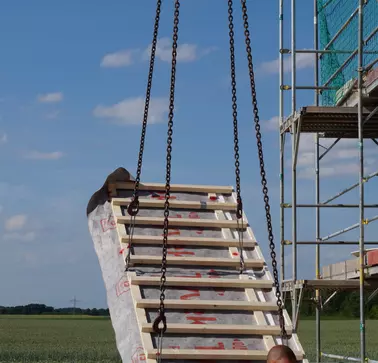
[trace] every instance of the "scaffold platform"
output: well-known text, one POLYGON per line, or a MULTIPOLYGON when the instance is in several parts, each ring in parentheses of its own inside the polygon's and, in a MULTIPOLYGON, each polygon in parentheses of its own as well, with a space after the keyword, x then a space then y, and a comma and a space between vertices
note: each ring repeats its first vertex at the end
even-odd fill
MULTIPOLYGON (((303 133, 320 133, 323 138, 358 138, 358 107, 314 106, 308 106, 301 108, 285 120, 280 127, 281 134, 291 132, 293 125, 297 125, 297 130, 303 133)), ((363 138, 378 138, 378 109, 370 110, 364 107, 363 112, 364 121, 363 138)))

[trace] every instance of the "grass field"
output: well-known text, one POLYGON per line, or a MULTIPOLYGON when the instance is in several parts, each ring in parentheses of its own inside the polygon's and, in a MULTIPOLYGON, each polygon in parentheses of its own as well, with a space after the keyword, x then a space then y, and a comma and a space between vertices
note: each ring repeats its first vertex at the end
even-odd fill
MULTIPOLYGON (((121 363, 115 344, 114 336, 110 320, 102 318, 91 317, 51 316, 0 316, 0 362, 32 363, 36 362, 53 363, 71 362, 82 363, 121 363)), ((359 351, 359 324, 358 320, 350 321, 327 320, 322 322, 323 351, 329 353, 347 355, 358 357, 359 351)), ((301 320, 299 328, 299 336, 302 344, 310 361, 314 361, 315 343, 315 326, 314 321, 301 320)), ((369 358, 378 360, 378 348, 377 344, 378 332, 378 321, 367 321, 367 352, 369 358)))

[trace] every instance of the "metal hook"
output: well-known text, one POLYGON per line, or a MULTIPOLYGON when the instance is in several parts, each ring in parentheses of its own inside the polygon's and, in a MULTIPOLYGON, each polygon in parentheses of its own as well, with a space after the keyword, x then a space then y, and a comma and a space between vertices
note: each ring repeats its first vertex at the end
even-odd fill
POLYGON ((139 200, 137 196, 133 199, 133 200, 129 205, 127 209, 128 214, 131 216, 136 216, 138 214, 139 210, 139 200))
POLYGON ((158 334, 165 333, 167 329, 166 317, 164 313, 161 311, 160 311, 158 316, 155 320, 153 324, 153 330, 158 334), (160 328, 158 324, 163 323, 163 328, 160 328))

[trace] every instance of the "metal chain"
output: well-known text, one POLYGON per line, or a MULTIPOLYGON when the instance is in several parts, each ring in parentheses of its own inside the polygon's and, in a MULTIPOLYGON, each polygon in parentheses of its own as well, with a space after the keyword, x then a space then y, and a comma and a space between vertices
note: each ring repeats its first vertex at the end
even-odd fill
POLYGON ((140 147, 138 159, 136 176, 132 200, 127 209, 128 213, 131 217, 130 219, 128 251, 125 261, 126 265, 126 272, 129 268, 131 251, 132 247, 131 245, 135 224, 135 217, 139 211, 139 191, 141 171, 142 167, 143 155, 146 131, 147 127, 149 106, 150 102, 153 74, 157 42, 161 8, 161 0, 157 0, 156 12, 155 19, 152 44, 151 48, 150 63, 149 67, 147 87, 146 91, 145 104, 142 127, 140 142, 140 147))
MULTIPOLYGON (((168 229, 169 225, 168 221, 169 215, 170 181, 171 177, 171 163, 172 141, 173 127, 174 105, 176 70, 177 47, 178 35, 179 12, 180 0, 175 1, 174 23, 173 34, 172 57, 171 79, 170 90, 170 98, 169 113, 167 146, 166 169, 165 203, 164 216, 163 239, 162 266, 161 264, 160 297, 160 302, 159 313, 153 324, 153 328, 155 332, 160 334, 161 338, 167 328, 164 303, 165 297, 166 267, 167 249, 168 229), (158 327, 160 323, 163 323, 163 328, 158 327)), ((161 358, 160 353, 159 356, 161 358)))
MULTIPOLYGON (((242 218, 243 214, 242 209, 241 186, 240 185, 240 166, 239 157, 238 134, 237 105, 236 88, 235 60, 234 44, 234 40, 233 9, 233 0, 228 0, 228 11, 230 46, 231 77, 232 93, 233 124, 234 132, 234 141, 235 163, 236 184, 237 202, 237 208, 236 215, 238 220, 242 218)), ((242 230, 238 226, 239 234, 240 269, 241 274, 244 270, 245 266, 244 262, 243 249, 243 241, 242 243, 243 234, 242 230)))
POLYGON ((282 339, 287 339, 287 333, 285 327, 283 313, 283 305, 281 297, 275 249, 274 239, 273 235, 269 201, 266 175, 264 165, 263 151, 261 137, 258 112, 256 93, 251 46, 250 45, 250 36, 246 0, 241 0, 242 9, 245 31, 244 29, 246 47, 252 95, 254 117, 256 134, 260 167, 261 181, 263 188, 267 225, 269 240, 269 244, 271 251, 270 255, 271 255, 274 279, 274 284, 276 289, 277 305, 279 310, 279 314, 282 339))
POLYGON ((148 119, 148 115, 151 93, 153 74, 157 42, 158 33, 160 16, 161 8, 161 0, 158 0, 157 3, 156 13, 154 26, 152 46, 151 47, 150 64, 149 68, 144 111, 142 129, 140 143, 140 149, 138 158, 137 171, 135 181, 134 191, 133 198, 133 202, 129 206, 128 211, 130 215, 136 215, 139 210, 139 206, 138 195, 140 183, 140 179, 142 164, 144 147, 146 131, 148 119))

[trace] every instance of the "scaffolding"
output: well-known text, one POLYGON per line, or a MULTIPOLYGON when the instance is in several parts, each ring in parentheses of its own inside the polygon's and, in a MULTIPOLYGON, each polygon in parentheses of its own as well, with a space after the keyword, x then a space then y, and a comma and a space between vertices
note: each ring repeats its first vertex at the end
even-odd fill
POLYGON ((341 357, 330 354, 321 354, 320 318, 322 289, 357 289, 360 293, 360 358, 348 359, 366 362, 365 332, 364 289, 377 289, 377 284, 365 278, 364 253, 366 244, 377 244, 377 242, 365 242, 364 231, 366 223, 378 220, 378 216, 365 220, 365 208, 378 208, 377 204, 365 204, 364 195, 364 182, 374 177, 378 176, 378 172, 364 176, 364 139, 370 139, 378 145, 378 70, 374 68, 378 62, 378 2, 374 0, 313 0, 314 21, 313 30, 314 34, 313 49, 296 49, 296 0, 279 0, 279 112, 280 156, 280 198, 281 282, 283 291, 289 291, 291 295, 293 330, 297 330, 300 305, 304 288, 313 289, 315 293, 316 313, 316 361, 320 363, 322 355, 330 358, 341 357), (359 161, 358 182, 325 201, 321 201, 319 189, 321 175, 320 162, 341 139, 355 139, 359 147, 359 161), (359 246, 359 272, 358 280, 321 280, 320 267, 320 251, 321 245, 337 245, 354 244, 359 246), (297 168, 299 141, 302 133, 314 133, 315 166, 314 170, 315 188, 315 202, 311 204, 297 204, 297 168), (320 213, 322 208, 354 208, 359 210, 359 222, 351 226, 324 237, 320 236, 320 213), (301 245, 315 245, 315 280, 299 280, 297 270, 298 264, 297 249, 301 245), (315 241, 299 241, 297 235, 297 208, 315 208, 315 241), (301 53, 314 54, 314 85, 308 86, 297 85, 296 56, 301 53), (287 133, 291 135, 291 152, 292 156, 291 171, 291 203, 285 202, 285 142, 287 133), (289 49, 284 47, 284 4, 290 1, 291 13, 290 20, 291 45, 289 49), (314 90, 314 105, 298 108, 297 95, 298 90, 314 90), (331 202, 355 188, 359 188, 359 202, 354 204, 335 204, 331 202), (359 241, 336 241, 331 239, 354 229, 359 229, 359 241), (292 256, 292 278, 285 277, 285 248, 291 248, 292 256), (291 241, 285 240, 285 209, 291 209, 291 241), (291 61, 291 85, 284 84, 284 62, 289 56, 291 61), (289 116, 285 117, 284 97, 286 93, 291 93, 291 111, 289 116), (320 153, 320 139, 335 139, 330 146, 320 153))

